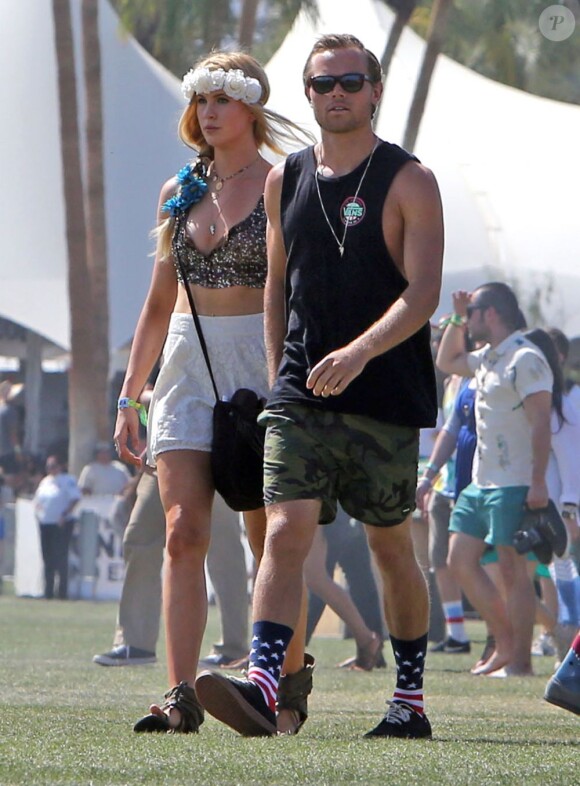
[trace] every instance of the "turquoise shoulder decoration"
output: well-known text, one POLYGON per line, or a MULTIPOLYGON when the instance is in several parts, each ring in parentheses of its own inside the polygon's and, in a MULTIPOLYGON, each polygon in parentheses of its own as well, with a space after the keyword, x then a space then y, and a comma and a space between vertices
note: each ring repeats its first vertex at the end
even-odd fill
POLYGON ((196 162, 185 165, 177 174, 177 179, 180 185, 177 193, 163 204, 161 210, 170 214, 175 217, 187 211, 192 206, 201 200, 207 191, 208 187, 205 179, 206 173, 206 164, 199 159, 196 162))

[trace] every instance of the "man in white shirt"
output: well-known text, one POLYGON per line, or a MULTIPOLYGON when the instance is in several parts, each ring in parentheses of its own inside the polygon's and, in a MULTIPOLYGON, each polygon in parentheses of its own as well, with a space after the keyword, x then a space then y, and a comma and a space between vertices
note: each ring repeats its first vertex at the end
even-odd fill
POLYGON ((455 318, 447 327, 438 353, 437 364, 443 372, 476 377, 476 421, 478 446, 474 462, 473 481, 459 496, 452 516, 449 564, 470 601, 489 625, 495 636, 496 649, 487 662, 472 672, 486 675, 504 668, 503 674, 531 674, 530 652, 535 612, 535 594, 528 574, 526 557, 518 554, 512 544, 514 534, 519 528, 524 506, 532 509, 545 507, 549 501, 545 477, 550 448, 550 424, 553 378, 549 365, 540 350, 519 332, 526 325, 512 290, 503 283, 493 282, 480 287, 471 294, 461 291, 453 294, 455 318), (479 563, 488 544, 497 549, 501 574, 506 591, 506 603, 479 563), (483 348, 470 353, 465 352, 464 326, 473 340, 487 342, 483 348))
POLYGON ((76 480, 73 475, 66 473, 64 465, 56 455, 47 457, 46 466, 46 476, 40 481, 33 499, 35 514, 40 527, 41 547, 44 565, 45 589, 45 598, 53 599, 55 590, 55 578, 58 573, 58 598, 65 600, 68 595, 68 558, 69 546, 74 524, 73 511, 81 496, 76 480))
POLYGON ((112 460, 111 447, 106 443, 97 443, 94 460, 83 468, 79 477, 79 486, 84 494, 99 495, 117 495, 121 494, 131 479, 131 475, 125 466, 119 462, 112 460))

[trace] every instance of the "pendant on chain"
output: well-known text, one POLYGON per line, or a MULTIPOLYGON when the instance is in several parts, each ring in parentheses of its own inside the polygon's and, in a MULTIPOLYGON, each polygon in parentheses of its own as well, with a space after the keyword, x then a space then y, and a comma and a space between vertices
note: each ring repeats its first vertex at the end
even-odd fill
POLYGON ((210 223, 209 230, 211 235, 214 236, 216 231, 216 225, 212 223, 211 225, 210 223))
MULTIPOLYGON (((345 243, 349 226, 348 221, 344 220, 344 228, 342 236, 342 240, 340 240, 328 216, 321 194, 319 182, 319 174, 323 174, 325 167, 321 159, 318 164, 314 172, 314 177, 318 199, 324 217, 332 235, 338 247, 340 258, 344 257, 345 243)), ((379 143, 379 138, 375 136, 375 142, 353 197, 352 202, 356 203, 362 185, 379 143)))

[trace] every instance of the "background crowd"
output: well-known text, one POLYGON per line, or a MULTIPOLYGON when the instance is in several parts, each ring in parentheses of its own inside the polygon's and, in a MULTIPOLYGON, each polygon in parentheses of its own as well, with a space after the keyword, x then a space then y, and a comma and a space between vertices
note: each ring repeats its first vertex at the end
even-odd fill
MULTIPOLYGON (((137 665, 154 661, 161 613, 161 572, 165 538, 165 524, 155 476, 131 470, 114 458, 110 444, 95 445, 94 460, 84 468, 78 479, 68 474, 62 452, 43 457, 30 455, 21 449, 21 420, 17 403, 20 387, 4 379, 0 384, 0 561, 6 573, 5 511, 18 496, 34 498, 45 565, 45 597, 67 597, 68 552, 76 520, 73 507, 83 494, 108 494, 116 496, 116 529, 124 534, 125 579, 112 650, 94 657, 102 665, 137 665)), ((465 616, 479 616, 455 579, 447 561, 450 517, 459 492, 471 481, 471 463, 475 449, 474 383, 438 371, 440 413, 437 429, 422 431, 420 469, 414 525, 415 548, 430 584, 434 608, 431 615, 430 639, 433 651, 454 654, 470 652, 471 644, 465 631, 465 616)), ((549 328, 548 332, 561 367, 563 390, 563 422, 553 427, 550 477, 563 470, 565 489, 554 498, 568 530, 569 544, 564 558, 555 556, 548 566, 530 559, 531 580, 537 597, 535 638, 530 647, 532 656, 553 656, 558 663, 567 650, 574 629, 580 625, 580 531, 575 509, 580 497, 580 438, 580 387, 574 383, 574 370, 568 368, 569 339, 557 328, 549 328)), ((334 523, 320 531, 306 566, 309 601, 307 640, 311 637, 327 602, 343 621, 344 636, 353 637, 357 652, 342 665, 365 670, 384 665, 383 642, 387 632, 378 600, 380 589, 360 524, 340 510, 334 523), (336 566, 340 567, 345 586, 334 581, 336 566)), ((200 662, 202 666, 217 668, 244 667, 248 658, 248 596, 252 579, 239 518, 218 499, 212 525, 212 544, 206 565, 222 616, 222 638, 200 662)), ((431 326, 434 358, 450 316, 431 326)), ((485 558, 486 571, 501 585, 497 561, 488 554, 485 558)), ((483 665, 494 640, 490 632, 484 651, 474 666, 483 665)))

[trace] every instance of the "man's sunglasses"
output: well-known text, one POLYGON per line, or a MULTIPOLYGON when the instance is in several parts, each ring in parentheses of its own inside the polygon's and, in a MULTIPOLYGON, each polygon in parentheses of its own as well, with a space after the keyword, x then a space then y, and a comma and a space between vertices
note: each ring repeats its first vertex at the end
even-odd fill
POLYGON ((308 84, 317 94, 326 94, 330 93, 338 82, 346 93, 358 93, 362 88, 365 81, 372 83, 370 77, 361 73, 348 73, 340 76, 322 75, 309 77, 308 84))
POLYGON ((481 304, 475 303, 467 305, 466 309, 466 313, 467 319, 470 319, 474 312, 478 310, 484 311, 490 307, 488 304, 480 303, 481 304))

